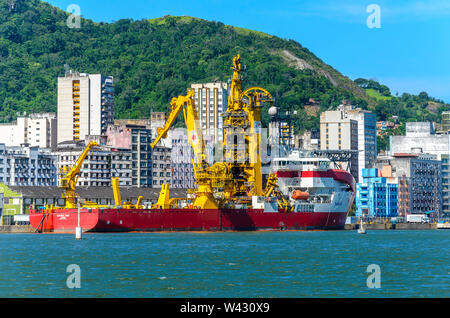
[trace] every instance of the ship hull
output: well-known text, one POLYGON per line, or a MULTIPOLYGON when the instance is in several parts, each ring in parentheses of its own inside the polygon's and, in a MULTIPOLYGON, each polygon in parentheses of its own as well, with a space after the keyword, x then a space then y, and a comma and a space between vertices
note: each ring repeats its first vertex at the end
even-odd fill
MULTIPOLYGON (((144 232, 167 231, 229 231, 282 230, 338 230, 344 228, 347 212, 265 212, 261 210, 193 210, 180 209, 162 210, 128 209, 94 209, 80 209, 80 225, 84 232, 121 232, 140 231, 144 232)), ((30 210, 30 223, 37 232, 59 232, 73 233, 78 225, 78 209, 55 209, 47 211, 43 210, 30 210)))

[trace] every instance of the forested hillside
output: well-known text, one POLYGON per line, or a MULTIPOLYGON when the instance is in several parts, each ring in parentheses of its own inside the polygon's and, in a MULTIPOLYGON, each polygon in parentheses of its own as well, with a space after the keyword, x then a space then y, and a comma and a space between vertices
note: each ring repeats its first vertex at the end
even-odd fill
POLYGON ((298 110, 301 119, 297 121, 296 129, 318 128, 319 117, 305 114, 304 104, 311 98, 317 102, 321 111, 335 107, 345 98, 363 108, 375 108, 380 100, 368 95, 364 89, 319 59, 296 41, 283 39, 259 32, 234 27, 190 17, 165 17, 157 19, 135 21, 126 19, 111 23, 97 23, 82 18, 80 29, 70 29, 65 22, 69 14, 42 1, 36 0, 0 0, 0 122, 12 121, 21 112, 56 111, 57 76, 64 76, 64 64, 75 71, 115 76, 115 101, 117 118, 144 118, 149 116, 151 110, 168 110, 170 98, 184 93, 191 83, 219 80, 226 81, 231 73, 232 57, 239 52, 247 68, 245 87, 257 85, 268 89, 276 99, 277 106, 285 110, 298 110))
POLYGON ((401 122, 410 121, 430 121, 441 122, 441 113, 445 110, 450 110, 450 106, 442 101, 429 96, 426 92, 422 92, 416 95, 405 93, 396 96, 392 95, 390 89, 386 86, 381 84, 374 80, 369 80, 360 78, 355 80, 355 83, 362 88, 365 89, 369 96, 375 99, 376 103, 372 109, 377 115, 377 120, 388 120, 393 116, 398 116, 401 122))

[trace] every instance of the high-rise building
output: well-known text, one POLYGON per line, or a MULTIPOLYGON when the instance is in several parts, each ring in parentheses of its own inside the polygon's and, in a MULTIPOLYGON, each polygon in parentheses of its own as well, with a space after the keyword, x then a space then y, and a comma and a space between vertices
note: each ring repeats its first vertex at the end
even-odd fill
POLYGON ((90 116, 89 135, 105 135, 108 125, 114 125, 114 95, 113 76, 106 76, 99 74, 94 74, 89 76, 90 82, 90 116))
POLYGON ((110 125, 107 130, 107 145, 113 148, 121 149, 122 153, 125 149, 129 149, 131 152, 131 157, 129 162, 131 166, 131 185, 139 187, 152 187, 152 165, 151 132, 151 130, 146 126, 126 124, 121 126, 114 125, 110 125))
MULTIPOLYGON (((339 110, 334 111, 326 111, 321 114, 320 119, 320 146, 321 150, 358 150, 358 123, 356 120, 348 118, 343 111, 339 110)), ((357 155, 352 155, 350 162, 350 171, 354 178, 358 181, 359 173, 359 164, 357 155)))
POLYGON ((195 102, 198 115, 202 125, 203 136, 213 136, 214 143, 223 142, 223 113, 226 111, 228 103, 228 97, 230 93, 228 83, 222 82, 213 82, 215 83, 192 84, 191 88, 195 90, 195 102))
POLYGON ((194 158, 194 154, 191 146, 188 139, 188 134, 186 129, 182 128, 173 129, 172 136, 171 167, 172 167, 172 177, 171 188, 194 188, 195 183, 194 170, 192 162, 194 158))
POLYGON ((341 108, 346 114, 350 119, 357 121, 358 125, 358 180, 362 180, 362 168, 369 168, 373 167, 376 162, 377 154, 376 115, 371 112, 366 110, 356 109, 346 109, 345 106, 341 108))
POLYGON ((371 167, 375 164, 377 156, 376 116, 376 115, 369 111, 360 109, 354 109, 348 102, 344 101, 336 111, 326 111, 321 114, 321 149, 339 150, 344 149, 358 150, 357 161, 353 158, 351 162, 352 166, 351 171, 357 181, 362 180, 362 169, 371 167), (356 175, 353 173, 357 171, 356 175))
POLYGON ((450 217, 450 154, 442 154, 441 156, 442 168, 442 194, 443 208, 442 206, 443 212, 443 217, 447 217, 446 218, 450 217))
POLYGON ((153 149, 152 156, 152 187, 158 188, 165 184, 171 184, 172 180, 171 161, 171 148, 166 147, 162 146, 157 146, 153 149))
POLYGON ((450 154, 450 134, 446 133, 436 133, 433 124, 430 122, 408 122, 406 125, 406 132, 405 136, 390 136, 390 154, 393 155, 397 153, 414 153, 419 154, 423 153, 435 155, 437 160, 441 160, 442 170, 442 191, 443 215, 450 215, 450 177, 448 161, 450 154))
POLYGON ((420 153, 397 153, 392 156, 379 156, 376 166, 381 170, 380 176, 383 177, 395 178, 398 185, 398 205, 399 215, 405 217, 409 214, 423 214, 427 213, 434 217, 442 217, 442 170, 441 161, 437 160, 435 155, 420 153))
POLYGON ((90 75, 88 74, 69 71, 62 77, 58 77, 58 106, 57 117, 58 121, 57 138, 58 142, 84 140, 87 135, 102 135, 106 134, 107 126, 114 123, 114 106, 113 97, 114 93, 113 82, 113 77, 99 74, 90 75))
POLYGON ((132 154, 132 150, 124 148, 111 148, 111 178, 119 177, 119 186, 124 186, 128 187, 132 186, 133 182, 132 175, 132 160, 131 162, 132 154))
POLYGON ((15 146, 28 145, 32 147, 49 148, 55 149, 57 145, 57 128, 56 115, 53 113, 41 113, 37 114, 31 114, 28 116, 20 116, 15 123, 7 124, 0 124, 0 142, 8 146, 15 146))

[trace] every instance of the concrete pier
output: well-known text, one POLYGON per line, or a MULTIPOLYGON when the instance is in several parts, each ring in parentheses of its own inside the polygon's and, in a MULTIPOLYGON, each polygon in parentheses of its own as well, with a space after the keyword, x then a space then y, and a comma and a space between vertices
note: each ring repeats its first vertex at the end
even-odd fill
MULTIPOLYGON (((365 224, 366 229, 369 230, 384 230, 388 229, 397 230, 428 230, 435 229, 437 228, 436 223, 399 223, 395 224, 389 223, 377 223, 373 224, 365 224)), ((359 224, 346 224, 345 226, 345 230, 355 230, 359 228, 359 224)))
POLYGON ((0 233, 34 233, 35 229, 30 225, 3 225, 5 226, 0 226, 0 233))

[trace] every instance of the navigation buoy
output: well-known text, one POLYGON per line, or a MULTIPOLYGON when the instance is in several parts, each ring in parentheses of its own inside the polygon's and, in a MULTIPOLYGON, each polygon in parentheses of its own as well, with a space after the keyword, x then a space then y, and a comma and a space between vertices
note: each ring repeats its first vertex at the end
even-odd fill
POLYGON ((80 207, 78 207, 78 227, 77 225, 75 233, 75 237, 77 240, 81 240, 82 238, 82 227, 80 225, 80 207))
POLYGON ((77 228, 76 226, 76 235, 75 235, 77 240, 81 240, 82 238, 82 229, 79 225, 77 228))

